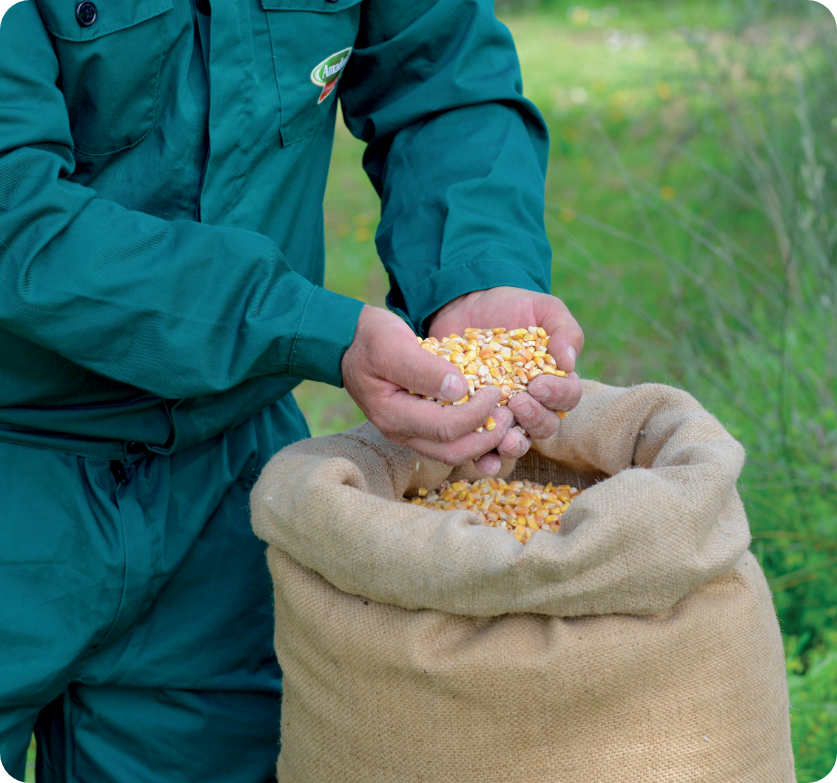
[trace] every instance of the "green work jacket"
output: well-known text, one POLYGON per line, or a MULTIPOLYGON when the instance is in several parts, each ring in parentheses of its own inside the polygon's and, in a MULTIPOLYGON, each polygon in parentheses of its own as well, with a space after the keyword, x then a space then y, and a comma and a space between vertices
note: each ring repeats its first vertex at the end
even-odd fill
POLYGON ((322 205, 339 99, 350 132, 367 143, 364 166, 383 202, 376 244, 391 281, 388 304, 420 332, 435 309, 463 293, 501 284, 548 292, 550 252, 543 225, 547 132, 540 114, 523 96, 518 61, 508 30, 495 19, 491 0, 212 0, 150 0, 24 0, 12 6, 0 24, 0 439, 104 458, 120 458, 128 445, 166 454, 217 435, 288 393, 301 378, 341 385, 341 357, 352 340, 362 303, 323 289, 324 249, 322 205))

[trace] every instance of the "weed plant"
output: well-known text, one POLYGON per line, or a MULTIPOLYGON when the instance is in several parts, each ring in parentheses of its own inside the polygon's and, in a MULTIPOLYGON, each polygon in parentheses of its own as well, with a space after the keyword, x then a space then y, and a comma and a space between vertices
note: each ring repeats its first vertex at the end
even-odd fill
POLYGON ((697 41, 705 83, 722 111, 728 141, 743 175, 740 179, 763 217, 772 248, 756 258, 726 237, 704 230, 690 268, 700 276, 714 275, 716 294, 699 303, 683 301, 700 330, 681 330, 684 354, 696 360, 683 364, 684 385, 705 390, 705 400, 748 448, 749 460, 742 479, 742 494, 751 519, 755 549, 770 580, 786 643, 798 781, 819 781, 832 769, 837 751, 837 461, 837 169, 835 155, 837 65, 832 54, 837 34, 832 23, 820 28, 806 13, 798 25, 791 26, 781 49, 789 90, 751 90, 748 79, 770 86, 771 69, 757 48, 738 48, 714 57, 697 41))

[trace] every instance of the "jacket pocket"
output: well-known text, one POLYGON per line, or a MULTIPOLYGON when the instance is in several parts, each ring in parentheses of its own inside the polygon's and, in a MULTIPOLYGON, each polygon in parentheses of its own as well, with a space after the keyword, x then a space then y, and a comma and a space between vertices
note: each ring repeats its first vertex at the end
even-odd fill
POLYGON ((281 113, 280 122, 282 144, 287 146, 313 133, 324 121, 336 96, 336 87, 351 54, 360 24, 361 0, 260 0, 267 15, 281 113))
POLYGON ((107 155, 135 145, 152 130, 156 117, 158 83, 167 38, 165 13, 174 7, 172 0, 95 0, 83 3, 61 0, 37 0, 46 27, 52 36, 60 67, 60 86, 65 98, 75 150, 88 155, 107 155))

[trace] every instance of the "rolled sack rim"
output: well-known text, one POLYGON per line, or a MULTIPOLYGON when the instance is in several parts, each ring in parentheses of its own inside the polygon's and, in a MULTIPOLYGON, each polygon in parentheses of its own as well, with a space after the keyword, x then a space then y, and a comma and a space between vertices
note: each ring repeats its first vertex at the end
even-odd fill
POLYGON ((557 616, 578 616, 616 613, 650 615, 666 611, 697 586, 732 570, 750 544, 749 527, 735 486, 743 461, 743 448, 688 394, 665 386, 647 384, 625 390, 584 381, 585 397, 552 439, 532 442, 535 452, 562 465, 601 465, 595 453, 584 453, 585 429, 597 429, 596 420, 583 422, 584 415, 604 417, 616 407, 635 415, 623 427, 636 432, 633 443, 621 443, 621 452, 635 454, 648 432, 662 431, 665 436, 648 468, 630 465, 587 489, 564 515, 558 533, 536 532, 525 547, 505 531, 482 525, 476 514, 466 511, 433 511, 399 501, 415 475, 444 477, 458 471, 389 442, 368 422, 341 434, 299 442, 278 453, 265 468, 252 493, 253 524, 258 535, 345 592, 408 609, 434 609, 460 615, 489 616, 525 612, 557 616), (673 442, 681 425, 693 428, 705 439, 681 444, 673 442))

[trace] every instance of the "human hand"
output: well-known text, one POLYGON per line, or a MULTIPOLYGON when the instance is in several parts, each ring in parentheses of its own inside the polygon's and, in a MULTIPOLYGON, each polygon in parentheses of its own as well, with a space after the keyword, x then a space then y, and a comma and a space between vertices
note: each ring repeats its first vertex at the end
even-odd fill
POLYGON ((549 352, 555 359, 558 368, 568 373, 567 377, 540 375, 529 384, 528 391, 515 395, 505 407, 511 409, 515 420, 528 432, 527 437, 512 426, 507 429, 495 452, 487 453, 475 462, 479 470, 488 475, 495 475, 500 470, 500 456, 518 458, 525 454, 531 443, 530 436, 539 439, 548 438, 557 431, 560 421, 556 411, 569 411, 577 405, 581 397, 580 379, 574 371, 575 361, 584 344, 584 337, 580 327, 561 300, 553 296, 510 287, 498 287, 464 295, 443 306, 431 319, 429 334, 439 339, 454 334, 462 335, 467 327, 482 328, 502 327, 510 329, 532 326, 541 326, 549 335, 549 352))
POLYGON ((423 455, 450 465, 460 465, 498 448, 515 416, 505 407, 497 407, 501 394, 499 388, 492 386, 481 390, 465 404, 441 406, 438 402, 423 400, 421 395, 452 401, 460 399, 468 393, 467 381, 460 371, 448 361, 421 348, 412 329, 397 316, 381 308, 366 306, 361 311, 354 339, 342 360, 343 385, 366 416, 389 440, 409 447, 423 455), (493 431, 474 432, 483 425, 491 415, 497 424, 493 431))

